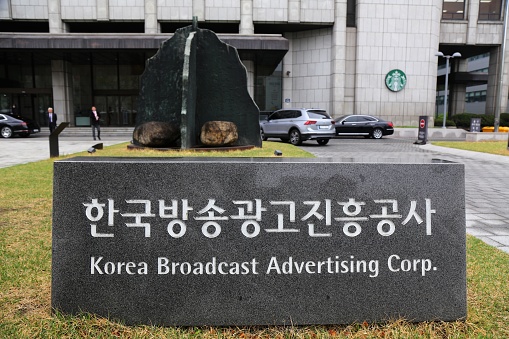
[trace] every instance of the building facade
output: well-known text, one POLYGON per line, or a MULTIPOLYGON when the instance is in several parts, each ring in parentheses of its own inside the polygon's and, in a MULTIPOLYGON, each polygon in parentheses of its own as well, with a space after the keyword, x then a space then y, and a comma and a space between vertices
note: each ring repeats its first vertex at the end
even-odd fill
POLYGON ((16 108, 17 112, 37 120, 44 125, 46 107, 53 106, 61 121, 67 121, 76 126, 86 125, 89 108, 96 105, 105 117, 104 125, 113 126, 134 126, 136 119, 139 77, 144 69, 146 60, 155 54, 161 42, 171 37, 175 30, 190 24, 196 15, 199 27, 213 30, 224 41, 236 47, 248 73, 248 89, 262 112, 285 107, 313 107, 327 109, 334 117, 346 114, 372 114, 391 120, 398 126, 415 125, 419 116, 427 115, 433 118, 437 111, 437 93, 443 91, 444 75, 439 75, 438 66, 446 60, 435 55, 438 50, 449 56, 460 51, 462 58, 451 59, 448 114, 464 113, 468 86, 485 85, 486 113, 493 114, 496 110, 498 89, 501 84, 502 92, 498 105, 506 113, 508 92, 507 57, 503 73, 500 67, 504 22, 504 0, 319 0, 25 0, 0 0, 0 110, 4 112, 16 108), (467 58, 489 52, 488 73, 468 73, 467 58))

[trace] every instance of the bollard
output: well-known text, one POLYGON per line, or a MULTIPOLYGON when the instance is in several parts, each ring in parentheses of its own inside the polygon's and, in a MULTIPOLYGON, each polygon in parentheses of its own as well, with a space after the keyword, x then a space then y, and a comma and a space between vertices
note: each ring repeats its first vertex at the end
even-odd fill
POLYGON ((50 135, 49 137, 50 157, 59 157, 59 150, 58 137, 61 132, 69 125, 69 122, 61 122, 56 128, 50 135))
POLYGON ((428 116, 419 116, 419 123, 418 136, 418 140, 413 144, 424 145, 427 143, 428 131, 428 116))

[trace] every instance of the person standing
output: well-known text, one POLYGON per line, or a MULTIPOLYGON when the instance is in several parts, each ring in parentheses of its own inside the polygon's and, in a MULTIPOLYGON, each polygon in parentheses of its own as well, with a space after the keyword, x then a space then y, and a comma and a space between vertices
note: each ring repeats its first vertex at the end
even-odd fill
POLYGON ((53 132, 56 127, 57 117, 57 115, 53 112, 53 108, 49 106, 47 115, 48 119, 48 124, 50 132, 51 133, 53 132))
POLYGON ((91 122, 93 139, 96 140, 96 137, 95 130, 97 130, 97 137, 100 141, 101 140, 100 135, 100 113, 98 112, 97 111, 95 106, 92 106, 91 110, 90 117, 91 122))

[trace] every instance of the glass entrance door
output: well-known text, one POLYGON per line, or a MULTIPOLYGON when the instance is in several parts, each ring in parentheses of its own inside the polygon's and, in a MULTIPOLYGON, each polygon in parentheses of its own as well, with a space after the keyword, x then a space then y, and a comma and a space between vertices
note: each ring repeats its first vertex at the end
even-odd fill
POLYGON ((134 126, 136 122, 136 110, 137 96, 127 95, 122 95, 118 96, 96 96, 94 101, 97 109, 101 113, 102 121, 104 126, 134 126))
POLYGON ((123 96, 121 97, 120 98, 120 110, 122 114, 122 124, 125 126, 134 126, 136 123, 136 103, 137 97, 133 96, 123 96))
POLYGON ((48 107, 50 107, 52 98, 51 94, 29 93, 0 93, 0 112, 13 113, 35 120, 42 126, 46 126, 47 124, 45 112, 46 112, 48 107))

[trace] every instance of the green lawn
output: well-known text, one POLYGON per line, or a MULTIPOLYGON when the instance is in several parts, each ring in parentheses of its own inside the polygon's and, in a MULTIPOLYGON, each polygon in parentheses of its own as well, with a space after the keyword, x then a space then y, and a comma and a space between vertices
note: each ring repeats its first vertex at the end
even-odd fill
MULTIPOLYGON (((400 320, 382 324, 355 324, 344 326, 266 327, 239 328, 235 327, 170 328, 146 326, 127 326, 88 314, 76 316, 52 315, 50 307, 52 180, 53 159, 0 169, 0 175, 3 184, 0 194, 0 338, 219 338, 505 338, 509 337, 509 255, 494 248, 471 236, 467 237, 468 318, 464 321, 410 323, 400 320)), ((275 149, 281 150, 284 156, 312 157, 311 155, 289 144, 264 142, 264 148, 236 153, 199 153, 126 151, 126 144, 112 146, 96 152, 94 156, 258 156, 272 157, 275 149)), ((85 152, 76 155, 90 156, 85 152)))
POLYGON ((485 141, 477 142, 455 141, 433 141, 432 144, 438 146, 454 148, 465 150, 474 151, 493 154, 500 155, 509 156, 508 143, 507 141, 485 141))

